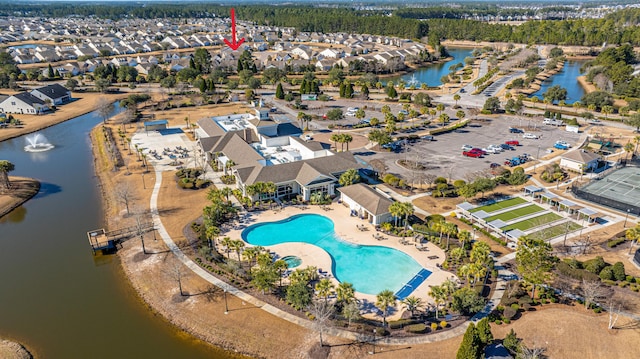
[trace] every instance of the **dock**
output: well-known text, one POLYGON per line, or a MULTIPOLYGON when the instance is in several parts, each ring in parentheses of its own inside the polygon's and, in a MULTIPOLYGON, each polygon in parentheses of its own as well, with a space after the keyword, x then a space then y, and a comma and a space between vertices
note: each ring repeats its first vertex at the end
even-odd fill
POLYGON ((87 232, 87 238, 94 254, 98 251, 112 251, 117 249, 118 245, 120 245, 125 241, 131 238, 153 230, 155 229, 153 222, 144 222, 139 225, 117 229, 111 231, 107 231, 104 229, 98 229, 87 232))

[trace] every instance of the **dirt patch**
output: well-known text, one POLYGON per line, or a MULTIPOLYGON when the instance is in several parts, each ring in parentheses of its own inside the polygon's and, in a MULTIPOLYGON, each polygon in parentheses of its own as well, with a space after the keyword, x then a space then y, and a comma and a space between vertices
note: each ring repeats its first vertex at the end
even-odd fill
POLYGON ((40 182, 34 179, 19 177, 9 177, 12 188, 5 192, 0 192, 0 217, 2 217, 21 205, 38 193, 40 186, 40 182))
POLYGON ((0 358, 7 359, 29 359, 34 358, 21 344, 7 340, 0 340, 0 358))
POLYGON ((637 343, 640 338, 640 330, 637 324, 629 319, 620 317, 617 326, 625 329, 607 330, 608 314, 596 314, 579 306, 572 307, 559 305, 550 305, 541 307, 537 307, 535 312, 530 312, 508 325, 492 325, 493 336, 502 339, 513 328, 519 338, 524 338, 524 343, 529 347, 545 347, 547 357, 552 358, 567 358, 592 359, 609 357, 610 358, 628 359, 637 358, 637 351, 635 346, 628 343, 637 343))

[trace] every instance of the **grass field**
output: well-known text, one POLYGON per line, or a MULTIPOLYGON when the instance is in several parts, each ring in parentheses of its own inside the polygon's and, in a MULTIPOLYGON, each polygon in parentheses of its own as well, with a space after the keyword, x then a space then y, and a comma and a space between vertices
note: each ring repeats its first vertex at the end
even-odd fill
POLYGON ((582 228, 582 226, 572 221, 568 221, 569 224, 563 223, 535 232, 530 234, 530 237, 537 239, 547 240, 564 234, 565 233, 569 233, 573 232, 582 228))
POLYGON ((526 200, 520 197, 515 197, 510 199, 502 201, 492 204, 478 207, 470 210, 471 213, 483 210, 488 213, 494 212, 503 209, 521 204, 527 202, 526 200))
POLYGON ((514 229, 519 229, 523 231, 527 230, 531 228, 546 224, 562 218, 560 215, 553 213, 547 213, 542 215, 526 220, 515 223, 501 228, 504 231, 508 231, 514 229))
POLYGON ((539 212, 544 211, 544 209, 534 204, 528 206, 501 213, 484 219, 487 223, 495 220, 499 219, 506 222, 515 219, 519 217, 523 217, 531 214, 539 212))

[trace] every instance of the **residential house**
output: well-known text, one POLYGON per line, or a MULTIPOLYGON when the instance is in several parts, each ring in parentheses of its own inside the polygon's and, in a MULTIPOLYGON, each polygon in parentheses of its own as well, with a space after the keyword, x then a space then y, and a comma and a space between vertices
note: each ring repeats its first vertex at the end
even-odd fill
POLYGON ((311 48, 305 45, 301 45, 291 50, 291 53, 301 59, 307 60, 311 59, 313 52, 311 48))
POLYGON ((0 113, 29 114, 41 114, 49 109, 45 102, 37 97, 28 92, 22 92, 11 96, 10 96, 0 103, 0 113))
POLYGON ((341 200, 345 206, 349 207, 352 213, 357 216, 368 221, 375 226, 392 220, 392 216, 390 212, 389 208, 393 201, 392 199, 365 184, 358 183, 352 185, 338 188, 341 200))
POLYGON ((46 103, 48 102, 54 105, 58 105, 71 101, 71 91, 64 87, 59 84, 52 84, 46 86, 35 89, 31 91, 32 95, 38 98, 46 103))

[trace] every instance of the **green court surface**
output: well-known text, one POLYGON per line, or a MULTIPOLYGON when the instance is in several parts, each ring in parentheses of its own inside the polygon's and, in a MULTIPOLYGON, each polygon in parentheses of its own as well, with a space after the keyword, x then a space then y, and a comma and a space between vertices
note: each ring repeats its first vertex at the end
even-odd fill
POLYGON ((544 209, 534 204, 528 206, 519 208, 506 212, 501 213, 484 219, 487 223, 499 219, 505 222, 521 217, 527 216, 531 214, 539 212, 544 211, 544 209))
POLYGON ((578 230, 582 228, 582 226, 574 222, 570 221, 569 222, 560 224, 534 232, 529 235, 532 238, 537 239, 546 240, 562 235, 566 233, 570 233, 578 230))
POLYGON ((483 210, 488 213, 494 212, 503 209, 521 204, 527 202, 526 200, 520 197, 515 197, 510 199, 502 201, 488 205, 478 207, 470 210, 471 213, 483 210))
POLYGON ((553 213, 547 213, 542 215, 526 220, 515 223, 501 228, 504 231, 508 231, 514 229, 519 229, 523 231, 555 221, 562 218, 560 215, 553 213))

